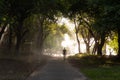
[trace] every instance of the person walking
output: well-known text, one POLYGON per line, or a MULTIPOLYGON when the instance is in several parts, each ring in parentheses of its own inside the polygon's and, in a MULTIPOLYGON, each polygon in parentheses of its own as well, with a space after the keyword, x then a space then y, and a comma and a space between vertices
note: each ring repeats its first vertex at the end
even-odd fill
POLYGON ((67 52, 65 48, 63 50, 63 59, 65 62, 66 58, 66 52, 67 52))

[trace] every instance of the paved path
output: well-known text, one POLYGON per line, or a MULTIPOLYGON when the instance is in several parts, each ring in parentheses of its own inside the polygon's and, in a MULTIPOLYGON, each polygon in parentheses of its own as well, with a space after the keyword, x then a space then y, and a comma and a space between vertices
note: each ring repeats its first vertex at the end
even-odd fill
POLYGON ((54 59, 56 58, 49 60, 47 64, 41 69, 39 69, 34 72, 30 76, 27 80, 87 80, 87 78, 81 73, 76 69, 72 67, 66 62, 64 62, 64 61, 60 59, 54 59))

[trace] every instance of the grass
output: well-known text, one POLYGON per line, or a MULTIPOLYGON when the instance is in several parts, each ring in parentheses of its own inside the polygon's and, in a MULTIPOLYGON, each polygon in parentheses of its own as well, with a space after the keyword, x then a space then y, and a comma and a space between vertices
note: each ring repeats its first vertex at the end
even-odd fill
POLYGON ((116 58, 114 57, 109 57, 101 56, 103 57, 98 56, 88 55, 74 55, 76 56, 69 57, 68 60, 72 65, 76 67, 84 74, 89 78, 87 79, 94 80, 120 80, 120 70, 119 72, 120 68, 120 63, 116 61, 116 58))
POLYGON ((106 68, 102 67, 92 68, 82 68, 81 71, 91 80, 120 80, 120 76, 119 78, 120 73, 120 71, 119 73, 120 67, 118 66, 114 66, 112 67, 106 68))

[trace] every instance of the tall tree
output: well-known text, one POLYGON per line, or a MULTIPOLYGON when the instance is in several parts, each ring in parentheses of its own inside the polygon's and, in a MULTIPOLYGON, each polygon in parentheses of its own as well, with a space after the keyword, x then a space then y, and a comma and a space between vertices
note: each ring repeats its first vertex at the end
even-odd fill
MULTIPOLYGON (((91 0, 92 3, 93 1, 92 6, 93 6, 91 10, 93 11, 91 11, 94 15, 94 17, 96 21, 95 20, 95 24, 98 24, 98 27, 96 28, 100 29, 96 31, 100 34, 101 38, 99 38, 104 41, 105 39, 104 40, 105 36, 103 35, 109 36, 106 34, 108 34, 112 31, 116 31, 118 34, 118 47, 120 44, 120 37, 119 39, 120 35, 119 37, 120 34, 119 29, 120 31, 119 27, 119 23, 120 19, 119 17, 120 13, 119 15, 120 11, 120 2, 119 0, 113 1, 115 0, 104 1, 106 0, 91 0)), ((118 50, 118 56, 120 53, 120 46, 118 50)), ((102 46, 103 44, 103 42, 101 41, 102 42, 101 45, 98 47, 101 48, 100 46, 102 46)))
POLYGON ((50 1, 46 0, 42 1, 44 0, 37 0, 36 2, 36 6, 34 10, 35 12, 33 13, 37 14, 38 19, 37 17, 37 23, 39 28, 37 40, 37 47, 40 52, 42 51, 44 41, 46 37, 47 36, 48 36, 50 31, 49 30, 50 25, 49 27, 49 25, 54 23, 58 20, 57 19, 56 17, 58 13, 60 8, 59 5, 58 0, 54 1, 56 0, 48 0, 50 1))
POLYGON ((110 2, 104 1, 104 9, 105 7, 104 13, 105 13, 103 18, 103 22, 107 23, 108 27, 107 25, 107 28, 112 31, 116 31, 118 34, 118 56, 120 56, 120 26, 119 28, 120 22, 119 24, 120 20, 120 16, 119 18, 120 14, 120 1, 118 0, 115 1, 113 0, 108 1, 110 2))
POLYGON ((80 54, 81 52, 80 48, 81 50, 80 46, 80 42, 78 34, 79 35, 78 33, 80 32, 81 19, 83 19, 81 17, 84 12, 85 12, 86 8, 85 7, 87 4, 86 0, 68 0, 68 2, 70 6, 69 6, 67 14, 70 19, 74 22, 75 26, 75 30, 76 38, 78 45, 78 50, 80 54))
POLYGON ((88 3, 89 7, 87 12, 89 13, 87 14, 94 18, 94 22, 91 24, 93 24, 92 27, 96 34, 94 36, 95 42, 94 51, 98 51, 97 52, 98 55, 102 55, 102 49, 106 40, 106 38, 110 32, 109 28, 106 28, 109 26, 103 21, 104 13, 105 15, 104 9, 105 11, 104 7, 103 3, 104 5, 104 0, 89 0, 88 3))

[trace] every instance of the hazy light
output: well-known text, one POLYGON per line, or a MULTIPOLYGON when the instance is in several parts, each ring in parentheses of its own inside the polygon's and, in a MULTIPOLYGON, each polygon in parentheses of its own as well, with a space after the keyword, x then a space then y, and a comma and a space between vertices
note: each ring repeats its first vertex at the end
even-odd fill
POLYGON ((64 34, 64 41, 62 41, 61 45, 64 47, 69 47, 67 46, 71 45, 71 41, 69 36, 67 35, 69 34, 64 34))
POLYGON ((68 28, 71 32, 72 30, 73 32, 75 25, 70 21, 71 20, 63 17, 59 19, 57 23, 60 25, 61 25, 65 24, 68 28))
MULTIPOLYGON (((63 48, 67 48, 68 52, 69 50, 69 55, 73 55, 77 53, 78 53, 78 43, 77 43, 74 30, 75 26, 73 22, 72 22, 67 18, 62 17, 58 20, 58 24, 61 25, 65 24, 68 29, 71 33, 72 36, 67 35, 69 34, 64 34, 64 39, 61 43, 61 45, 63 48)), ((82 53, 86 53, 86 46, 84 42, 83 38, 80 38, 80 45, 81 51, 82 53)), ((113 49, 108 46, 106 48, 106 55, 110 55, 110 52, 112 55, 116 55, 116 53, 113 49)), ((95 43, 94 38, 91 38, 90 41, 90 45, 92 45, 96 44, 95 43)), ((92 49, 93 47, 93 46, 90 48, 92 49)), ((85 19, 86 21, 88 20, 86 19, 85 19)))
POLYGON ((63 48, 67 47, 66 41, 62 41, 62 44, 61 42, 62 47, 65 47, 63 48))
POLYGON ((74 55, 72 54, 78 53, 78 50, 76 41, 72 39, 69 38, 71 37, 67 34, 64 34, 64 39, 61 43, 62 47, 67 49, 67 54, 69 51, 69 55, 74 55))

